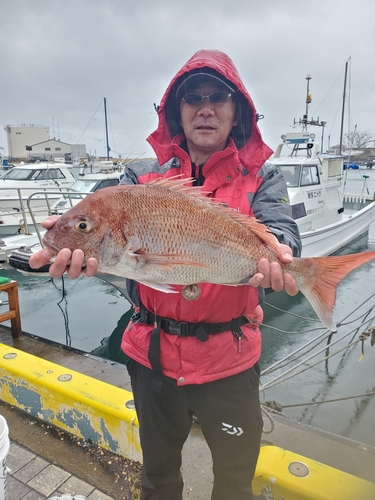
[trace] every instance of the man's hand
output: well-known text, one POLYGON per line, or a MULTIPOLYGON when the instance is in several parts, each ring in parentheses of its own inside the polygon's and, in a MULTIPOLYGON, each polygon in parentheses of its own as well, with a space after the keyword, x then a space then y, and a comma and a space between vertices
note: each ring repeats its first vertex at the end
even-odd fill
MULTIPOLYGON (((51 265, 49 269, 50 275, 55 278, 60 277, 66 270, 69 277, 73 279, 79 277, 82 273, 89 277, 94 275, 97 271, 98 262, 93 258, 89 258, 86 263, 86 267, 82 268, 85 259, 83 251, 79 249, 75 250, 72 252, 66 248, 60 251, 51 265)), ((35 269, 42 267, 49 262, 54 255, 46 248, 31 255, 29 261, 29 266, 35 269)), ((58 216, 52 216, 42 222, 42 227, 48 230, 52 227, 58 218, 58 216)))
MULTIPOLYGON (((275 291, 285 290, 289 295, 293 296, 297 294, 299 290, 293 277, 289 273, 283 274, 280 264, 276 262, 270 262, 265 258, 261 258, 258 264, 258 272, 250 279, 249 284, 252 286, 256 287, 260 286, 264 288, 271 288, 275 291)), ((293 261, 292 251, 289 246, 281 244, 280 247, 280 253, 277 255, 279 260, 284 263, 289 263, 293 261)))

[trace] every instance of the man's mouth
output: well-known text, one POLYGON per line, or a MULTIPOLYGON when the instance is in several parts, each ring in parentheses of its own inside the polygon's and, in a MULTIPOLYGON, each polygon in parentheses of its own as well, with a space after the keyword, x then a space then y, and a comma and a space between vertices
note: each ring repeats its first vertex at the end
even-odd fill
POLYGON ((195 127, 197 128, 195 129, 202 130, 215 130, 215 127, 208 125, 199 125, 195 127))

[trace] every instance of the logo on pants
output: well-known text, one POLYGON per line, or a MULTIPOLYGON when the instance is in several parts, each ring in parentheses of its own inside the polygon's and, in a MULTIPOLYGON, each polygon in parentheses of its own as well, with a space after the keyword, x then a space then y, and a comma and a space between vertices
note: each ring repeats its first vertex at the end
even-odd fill
POLYGON ((237 436, 241 436, 244 432, 242 428, 240 427, 236 427, 232 425, 222 422, 223 428, 222 426, 222 431, 223 431, 230 435, 237 436))

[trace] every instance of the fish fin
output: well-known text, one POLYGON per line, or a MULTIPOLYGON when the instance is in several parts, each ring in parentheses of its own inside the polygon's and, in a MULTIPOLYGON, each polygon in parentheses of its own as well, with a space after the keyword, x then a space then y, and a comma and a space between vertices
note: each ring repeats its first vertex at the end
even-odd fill
POLYGON ((342 256, 336 256, 309 258, 294 259, 310 267, 314 277, 313 281, 307 278, 304 283, 297 282, 300 290, 309 301, 319 318, 326 327, 333 331, 338 330, 333 319, 333 309, 336 299, 337 286, 350 272, 375 258, 375 252, 362 252, 364 253, 353 254, 342 256))
POLYGON ((173 289, 170 285, 153 282, 145 280, 141 281, 137 281, 139 283, 155 290, 160 291, 166 293, 181 293, 177 290, 173 289))
POLYGON ((210 267, 202 263, 190 261, 191 260, 183 260, 184 255, 180 254, 161 254, 139 253, 135 252, 130 254, 133 259, 142 266, 151 266, 156 269, 168 270, 172 270, 174 267, 183 265, 190 266, 210 268, 210 267))
POLYGON ((167 178, 159 178, 151 181, 146 185, 158 186, 182 192, 203 200, 206 204, 207 202, 225 212, 234 219, 247 227, 267 245, 277 253, 279 252, 280 244, 274 234, 263 224, 257 219, 246 214, 242 214, 234 209, 224 204, 218 199, 213 199, 206 196, 211 191, 206 191, 200 186, 185 185, 195 180, 192 178, 182 178, 181 175, 178 175, 167 178))
POLYGON ((206 200, 204 202, 211 201, 206 195, 212 191, 207 191, 201 186, 194 186, 190 183, 195 179, 191 177, 189 178, 183 177, 183 174, 179 174, 181 175, 172 176, 168 178, 158 178, 147 183, 146 185, 150 186, 155 186, 162 187, 173 190, 182 192, 206 200))

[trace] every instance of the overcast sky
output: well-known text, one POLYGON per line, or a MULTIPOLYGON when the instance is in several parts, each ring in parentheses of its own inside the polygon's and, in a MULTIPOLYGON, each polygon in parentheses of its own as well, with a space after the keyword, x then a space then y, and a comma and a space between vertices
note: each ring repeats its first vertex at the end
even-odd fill
MULTIPOLYGON (((30 124, 49 126, 51 135, 71 144, 84 143, 91 154, 105 155, 105 136, 103 100, 106 96, 109 125, 109 143, 112 150, 124 156, 154 156, 145 138, 158 126, 153 104, 159 102, 170 80, 185 62, 199 49, 220 49, 232 58, 259 112, 265 117, 260 124, 264 140, 274 150, 282 133, 292 130, 293 120, 301 118, 305 111, 306 75, 311 73, 310 90, 313 98, 308 115, 326 122, 325 145, 339 142, 345 65, 349 59, 348 97, 346 106, 344 132, 357 128, 361 132, 368 131, 375 139, 375 0, 224 0, 29 0, 1 0, 0 87, 0 145, 7 152, 5 125, 30 124)), ((319 138, 322 129, 314 129, 319 138)))

